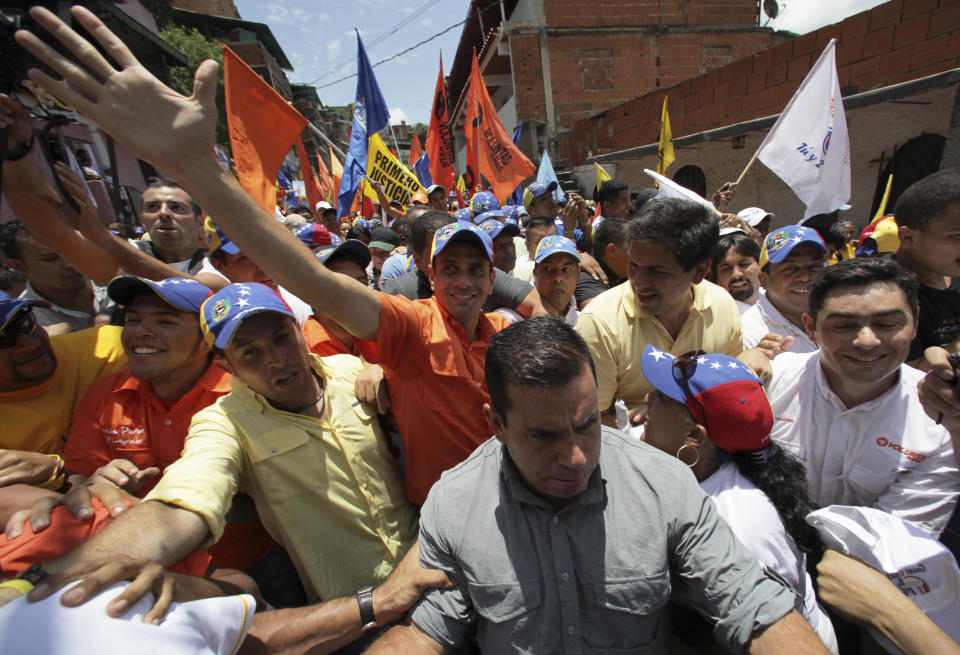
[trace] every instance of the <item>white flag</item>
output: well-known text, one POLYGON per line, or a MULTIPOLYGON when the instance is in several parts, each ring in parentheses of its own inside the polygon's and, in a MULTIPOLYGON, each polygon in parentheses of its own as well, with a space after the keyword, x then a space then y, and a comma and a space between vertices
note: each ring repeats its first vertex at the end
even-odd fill
POLYGON ((651 177, 658 183, 660 195, 676 198, 685 199, 703 205, 718 217, 721 213, 716 209, 714 205, 693 191, 656 172, 649 169, 644 169, 644 172, 651 177))
POLYGON ((849 200, 851 192, 850 152, 848 135, 835 61, 835 42, 832 38, 758 149, 756 157, 788 184, 806 207, 804 218, 838 209, 849 200))

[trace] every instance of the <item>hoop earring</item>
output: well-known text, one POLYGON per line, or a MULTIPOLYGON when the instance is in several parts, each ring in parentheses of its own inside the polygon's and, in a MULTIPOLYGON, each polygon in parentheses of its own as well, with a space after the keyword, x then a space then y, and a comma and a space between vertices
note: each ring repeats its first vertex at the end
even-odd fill
POLYGON ((696 456, 695 460, 691 463, 687 464, 691 469, 698 464, 699 460, 699 452, 695 445, 689 444, 683 444, 678 450, 675 456, 679 460, 683 463, 686 464, 682 459, 680 455, 684 448, 689 447, 693 448, 696 456))

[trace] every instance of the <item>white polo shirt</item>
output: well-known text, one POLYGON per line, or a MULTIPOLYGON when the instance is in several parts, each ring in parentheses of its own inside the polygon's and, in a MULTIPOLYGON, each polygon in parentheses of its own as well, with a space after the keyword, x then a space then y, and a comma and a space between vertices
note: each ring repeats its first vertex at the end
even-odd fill
POLYGON ((848 409, 830 387, 820 364, 820 353, 800 354, 787 352, 772 361, 773 377, 767 388, 775 419, 771 437, 805 462, 811 500, 819 506, 844 505, 875 507, 912 522, 933 536, 938 537, 951 516, 960 488, 960 479, 949 433, 925 414, 919 400, 917 386, 924 373, 901 364, 898 382, 878 398, 848 409))
POLYGON ((756 347, 767 334, 772 333, 785 337, 792 336, 796 339, 789 351, 793 353, 811 353, 818 349, 817 345, 809 339, 805 331, 797 327, 784 316, 769 300, 765 294, 761 294, 758 302, 741 314, 742 330, 742 343, 745 350, 756 347))

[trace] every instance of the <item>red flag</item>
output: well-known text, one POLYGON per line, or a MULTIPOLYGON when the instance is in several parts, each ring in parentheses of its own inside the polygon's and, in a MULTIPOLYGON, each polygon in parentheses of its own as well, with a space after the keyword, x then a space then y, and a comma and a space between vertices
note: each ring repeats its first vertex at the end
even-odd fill
POLYGON ((417 160, 423 152, 417 133, 413 131, 413 135, 408 162, 413 169, 417 160))
POLYGON ((331 197, 328 201, 336 207, 338 197, 337 195, 343 173, 343 165, 333 152, 332 148, 328 148, 331 160, 331 174, 334 183, 332 189, 331 197))
POLYGON ((311 169, 302 140, 298 138, 296 142, 297 155, 300 162, 301 172, 301 176, 304 182, 307 199, 311 211, 315 210, 316 204, 321 200, 321 193, 311 169))
POLYGON ((426 139, 425 148, 428 156, 430 176, 435 184, 441 184, 449 190, 454 187, 454 171, 455 157, 449 121, 447 92, 443 75, 442 55, 431 114, 430 125, 426 139))
POLYGON ((317 156, 318 171, 320 183, 320 193, 325 200, 334 188, 333 180, 328 169, 327 168, 318 151, 317 156))
POLYGON ((272 216, 276 203, 276 178, 282 161, 307 123, 307 119, 302 116, 280 95, 248 66, 228 47, 223 45, 226 110, 231 147, 239 182, 251 197, 272 216))
POLYGON ((503 198, 511 195, 516 187, 534 174, 535 168, 528 158, 519 150, 503 127, 491 101, 480 71, 477 59, 474 51, 465 124, 465 134, 468 146, 468 163, 472 156, 477 163, 473 173, 484 176, 491 184, 496 197, 503 198))

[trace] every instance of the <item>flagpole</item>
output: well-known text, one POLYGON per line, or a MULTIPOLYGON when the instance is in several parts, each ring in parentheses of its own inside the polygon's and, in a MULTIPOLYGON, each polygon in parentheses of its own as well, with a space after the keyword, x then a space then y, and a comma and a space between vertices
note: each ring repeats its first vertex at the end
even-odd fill
MULTIPOLYGON (((311 123, 308 122, 307 125, 310 129, 312 133, 318 136, 337 154, 345 160, 346 156, 344 152, 330 139, 321 131, 311 123)), ((365 174, 363 177, 371 182, 375 182, 365 174)))
POLYGON ((755 153, 749 161, 746 166, 741 173, 734 183, 734 185, 739 185, 742 180, 756 159, 757 157, 755 153))
MULTIPOLYGON (((394 143, 398 162, 400 162, 401 167, 403 167, 403 163, 400 159, 399 148, 392 124, 388 123, 389 129, 394 143)), ((409 181, 406 175, 404 173, 403 177, 407 200, 407 206, 410 206, 412 202, 412 197, 409 188, 409 181)))

